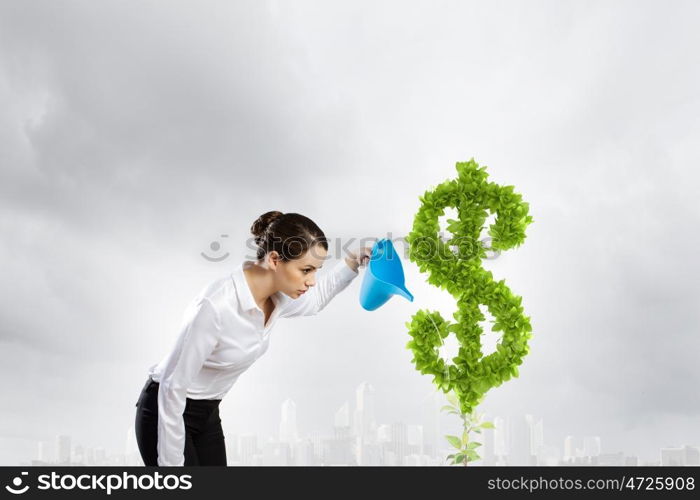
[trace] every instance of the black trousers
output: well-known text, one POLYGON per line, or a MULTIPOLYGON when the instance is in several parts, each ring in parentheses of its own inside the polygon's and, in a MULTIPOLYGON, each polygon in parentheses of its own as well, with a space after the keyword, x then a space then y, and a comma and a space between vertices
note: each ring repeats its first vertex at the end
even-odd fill
MULTIPOLYGON (((184 466, 211 465, 227 465, 225 442, 224 436, 219 415, 219 404, 221 400, 196 400, 187 398, 185 410, 183 415, 185 426, 186 436, 184 452, 184 466)), ((138 446, 141 456, 146 466, 157 466, 158 412, 158 393, 159 383, 154 381, 149 378, 142 390, 136 405, 135 433, 138 446)))

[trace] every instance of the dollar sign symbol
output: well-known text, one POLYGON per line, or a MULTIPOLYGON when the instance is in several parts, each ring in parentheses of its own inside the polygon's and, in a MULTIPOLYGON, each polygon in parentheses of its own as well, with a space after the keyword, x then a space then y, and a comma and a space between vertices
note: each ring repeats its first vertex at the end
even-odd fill
POLYGON ((517 367, 528 352, 528 343, 532 330, 528 316, 524 315, 520 297, 511 293, 504 280, 494 281, 492 273, 482 268, 481 261, 486 257, 485 249, 478 240, 489 211, 497 213, 495 222, 489 226, 492 250, 501 251, 520 245, 525 240, 525 229, 534 219, 528 215, 529 205, 509 186, 501 186, 487 181, 486 167, 480 167, 473 159, 455 164, 459 177, 444 182, 420 197, 422 204, 415 216, 412 230, 407 237, 410 260, 417 264, 421 272, 428 272, 428 282, 449 292, 457 301, 458 310, 454 314, 455 323, 448 322, 436 311, 419 310, 406 325, 412 338, 405 346, 413 351, 415 368, 424 374, 433 374, 435 383, 445 394, 453 389, 459 400, 462 412, 471 413, 489 389, 518 374, 517 367), (479 304, 485 305, 495 320, 491 330, 503 332, 496 351, 483 357, 480 340, 483 330, 477 322, 485 320, 479 304), (454 333, 460 345, 458 355, 452 359, 453 364, 447 365, 437 350, 449 333, 454 333), (439 237, 439 218, 447 207, 454 207, 458 213, 458 220, 448 219, 447 229, 454 237, 444 242, 439 237))

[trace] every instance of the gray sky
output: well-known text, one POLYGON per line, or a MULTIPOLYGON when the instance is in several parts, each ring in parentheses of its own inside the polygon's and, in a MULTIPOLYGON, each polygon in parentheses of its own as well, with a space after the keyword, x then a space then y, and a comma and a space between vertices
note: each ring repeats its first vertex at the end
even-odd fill
MULTIPOLYGON (((172 343, 186 303, 206 282, 228 272, 245 256, 250 223, 266 210, 302 213, 312 218, 334 239, 404 236, 410 229, 422 192, 456 175, 454 163, 472 158, 487 166, 491 181, 517 187, 535 219, 522 246, 484 264, 522 299, 535 331, 519 376, 490 391, 481 409, 492 415, 533 414, 544 419, 545 443, 561 448, 565 435, 601 435, 603 450, 657 459, 660 446, 700 445, 698 262, 700 209, 696 200, 699 152, 700 8, 696 2, 386 2, 253 2, 178 2, 0 1, 0 343, 0 374, 5 382, 0 405, 0 465, 31 459, 37 442, 64 432, 83 444, 121 452, 147 368, 161 358, 172 343), (216 239, 231 256, 220 263, 208 263, 200 255, 216 239)), ((431 379, 413 369, 404 323, 420 308, 439 309, 447 319, 455 307, 452 297, 426 283, 414 263, 404 260, 407 286, 416 298, 412 304, 398 297, 373 313, 359 307, 360 277, 319 315, 278 322, 268 352, 243 375, 221 405, 225 432, 275 434, 283 399, 295 399, 301 433, 331 426, 333 414, 365 379, 375 385, 379 422, 420 423, 420 404, 432 390, 431 379)))

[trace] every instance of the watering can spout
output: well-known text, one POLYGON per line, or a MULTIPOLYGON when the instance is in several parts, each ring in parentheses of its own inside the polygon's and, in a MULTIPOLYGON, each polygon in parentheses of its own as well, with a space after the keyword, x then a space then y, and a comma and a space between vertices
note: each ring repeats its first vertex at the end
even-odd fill
POLYGON ((405 288, 397 287, 396 288, 396 294, 400 295, 412 302, 414 298, 412 294, 407 290, 405 288))

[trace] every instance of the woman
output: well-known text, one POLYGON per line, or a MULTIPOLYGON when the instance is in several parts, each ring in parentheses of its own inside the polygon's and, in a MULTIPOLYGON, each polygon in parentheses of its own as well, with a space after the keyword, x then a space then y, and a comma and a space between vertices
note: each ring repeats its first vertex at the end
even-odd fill
POLYGON ((218 410, 220 401, 246 369, 267 350, 271 329, 279 318, 316 314, 357 276, 359 266, 365 264, 371 254, 371 248, 361 248, 339 262, 316 282, 315 274, 327 256, 328 244, 324 234, 312 220, 300 214, 271 211, 260 216, 250 228, 258 246, 257 261, 244 260, 233 272, 210 283, 195 297, 186 310, 181 330, 173 348, 163 360, 149 369, 149 377, 137 402, 135 429, 138 446, 145 465, 162 466, 227 465, 224 437, 218 410))

